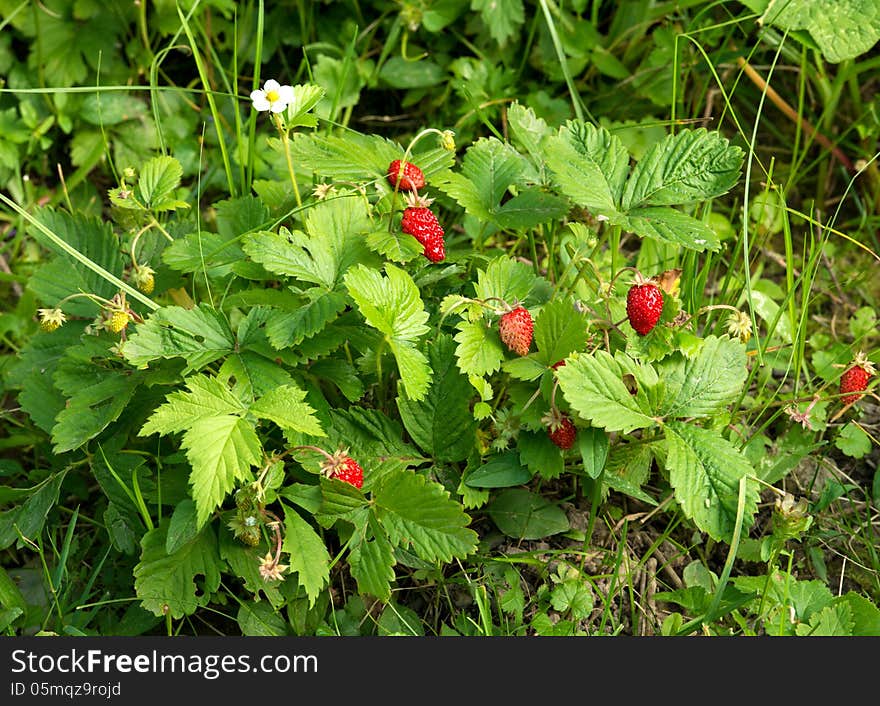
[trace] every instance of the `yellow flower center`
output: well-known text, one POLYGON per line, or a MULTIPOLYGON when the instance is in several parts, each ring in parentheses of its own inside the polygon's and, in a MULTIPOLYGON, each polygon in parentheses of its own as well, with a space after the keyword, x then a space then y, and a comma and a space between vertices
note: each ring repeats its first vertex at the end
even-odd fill
POLYGON ((275 103, 280 99, 280 95, 278 91, 274 90, 269 90, 266 94, 266 99, 271 103, 275 103))

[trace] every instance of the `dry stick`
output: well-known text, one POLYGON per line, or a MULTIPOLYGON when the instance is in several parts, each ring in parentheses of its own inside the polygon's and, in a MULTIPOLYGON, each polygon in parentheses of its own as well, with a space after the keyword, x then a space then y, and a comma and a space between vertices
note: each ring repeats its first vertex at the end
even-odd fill
POLYGON ((765 81, 743 57, 737 57, 738 64, 757 87, 766 92, 767 97, 792 121, 799 124, 805 133, 831 152, 845 167, 851 175, 857 172, 851 161, 838 146, 834 145, 827 137, 817 131, 811 123, 802 117, 771 87, 765 81))

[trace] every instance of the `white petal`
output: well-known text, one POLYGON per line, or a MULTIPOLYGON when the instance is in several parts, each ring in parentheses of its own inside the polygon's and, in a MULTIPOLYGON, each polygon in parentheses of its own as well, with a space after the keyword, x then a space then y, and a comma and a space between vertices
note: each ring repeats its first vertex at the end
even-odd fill
POLYGON ((280 100, 287 104, 294 102, 294 93, 292 87, 288 85, 283 85, 278 88, 279 100, 280 100))
POLYGON ((261 96, 253 99, 253 108, 258 111, 265 111, 270 109, 270 103, 265 97, 261 96))
POLYGON ((255 89, 250 94, 250 98, 254 101, 261 100, 265 100, 265 92, 259 89, 255 89))
POLYGON ((264 91, 268 92, 273 90, 276 91, 280 88, 280 84, 274 79, 270 79, 265 82, 264 87, 264 91))
POLYGON ((272 113, 279 113, 283 112, 286 108, 287 104, 282 101, 277 101, 272 104, 270 108, 272 113))

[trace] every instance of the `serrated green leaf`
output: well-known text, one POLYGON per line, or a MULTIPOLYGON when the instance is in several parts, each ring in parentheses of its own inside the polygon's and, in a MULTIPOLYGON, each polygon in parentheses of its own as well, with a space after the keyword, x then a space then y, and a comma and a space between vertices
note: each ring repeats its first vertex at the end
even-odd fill
POLYGON ((143 324, 137 324, 135 331, 122 345, 122 354, 128 362, 140 368, 145 368, 154 360, 182 357, 188 361, 185 373, 200 369, 234 350, 235 340, 224 316, 207 304, 201 304, 198 308, 187 309, 177 306, 162 307, 151 314, 143 324))
POLYGON ((208 603, 219 586, 221 576, 215 535, 211 528, 205 528, 192 540, 171 554, 166 552, 167 534, 170 520, 166 519, 156 528, 147 532, 141 540, 141 554, 139 563, 134 568, 134 588, 143 608, 157 616, 170 614, 175 620, 193 614, 197 608, 208 603), (198 575, 204 577, 199 586, 195 583, 198 575))
POLYGON ((185 383, 188 391, 176 391, 168 394, 166 403, 157 408, 144 425, 139 433, 140 437, 155 433, 168 434, 179 432, 189 428, 193 423, 206 418, 229 415, 241 415, 246 411, 246 407, 239 398, 234 395, 227 386, 216 379, 203 374, 188 376, 185 383))
POLYGON ((197 524, 201 528, 216 508, 220 506, 228 493, 234 490, 237 481, 247 481, 252 479, 251 468, 259 464, 261 459, 262 447, 252 425, 238 416, 230 415, 204 416, 193 422, 183 436, 182 443, 192 467, 190 478, 192 493, 197 509, 197 524))
MULTIPOLYGON (((516 301, 523 302, 529 296, 537 281, 532 268, 524 263, 502 255, 489 262, 485 269, 478 270, 477 277, 474 287, 477 299, 488 300, 493 297, 498 298, 512 305, 516 301)), ((500 302, 488 301, 491 306, 500 307, 500 302)))
POLYGON ((499 46, 504 46, 516 33, 525 20, 524 8, 522 0, 471 0, 471 10, 480 12, 485 25, 488 29, 490 34, 499 46))
POLYGON ((394 262, 403 263, 409 262, 424 252, 424 246, 411 235, 400 230, 389 231, 387 228, 373 231, 367 235, 365 240, 370 249, 394 262))
POLYGON ((337 479, 320 478, 320 486, 322 501, 319 509, 314 514, 324 527, 329 527, 339 519, 344 519, 357 525, 366 520, 366 510, 368 503, 362 491, 349 484, 337 479))
POLYGON ((425 397, 419 401, 412 400, 405 394, 397 396, 397 406, 403 423, 414 442, 426 453, 443 462, 456 462, 466 459, 474 444, 476 426, 470 408, 473 392, 466 376, 461 373, 455 363, 453 338, 446 334, 440 334, 428 348, 429 366, 433 372, 429 389, 425 397))
POLYGON ((532 473, 523 465, 517 452, 508 451, 489 458, 485 463, 467 474, 464 482, 468 487, 483 488, 489 488, 508 487, 525 484, 531 479, 532 473))
POLYGON ((696 251, 720 249, 720 240, 711 227, 696 219, 672 208, 654 206, 635 209, 622 218, 612 219, 614 223, 642 237, 654 239, 663 243, 686 247, 696 251))
POLYGON ((572 299, 566 297, 555 299, 545 304, 537 315, 534 324, 534 340, 538 350, 537 359, 546 366, 552 365, 568 356, 571 352, 584 350, 586 346, 588 322, 585 314, 576 308, 572 299))
POLYGON ((796 627, 796 635, 801 636, 844 637, 852 637, 854 625, 850 608, 847 603, 840 603, 827 607, 810 617, 809 624, 800 623, 796 627))
POLYGON ((852 636, 880 636, 880 609, 867 598, 853 591, 848 591, 847 593, 836 598, 836 602, 848 604, 853 621, 852 636))
POLYGON ((310 607, 314 606, 318 596, 329 580, 330 557, 323 540, 315 531, 313 527, 294 510, 284 506, 285 522, 285 536, 282 547, 283 551, 289 553, 290 569, 296 573, 299 584, 304 589, 309 600, 310 607))
POLYGON ((477 534, 468 527, 471 518, 463 512, 460 506, 441 485, 411 471, 403 470, 387 474, 373 491, 374 510, 377 518, 386 531, 392 544, 412 548, 416 555, 427 561, 449 562, 454 558, 464 558, 476 549, 477 534))
POLYGON ((288 129, 299 127, 314 127, 318 124, 316 116, 310 113, 324 96, 326 91, 323 87, 313 84, 298 84, 292 87, 293 99, 288 105, 285 118, 285 124, 288 129))
POLYGON ((741 392, 748 374, 745 346, 739 341, 726 337, 707 336, 697 356, 686 358, 678 354, 668 357, 656 365, 657 369, 666 386, 666 396, 658 412, 663 416, 679 418, 712 416, 733 402, 741 392))
POLYGON ((61 485, 67 473, 66 469, 52 475, 44 481, 30 489, 29 496, 25 502, 13 508, 0 513, 0 549, 5 549, 19 540, 19 533, 26 538, 33 540, 41 532, 49 511, 55 506, 58 501, 61 485))
POLYGON ((717 197, 729 191, 739 181, 743 160, 743 152, 739 147, 731 146, 728 140, 716 131, 707 131, 704 127, 693 130, 686 129, 665 138, 651 147, 635 167, 625 186, 621 202, 624 212, 644 206, 667 206, 685 204, 717 197))
POLYGON ((599 477, 605 467, 608 456, 609 446, 608 434, 603 430, 595 427, 579 428, 577 437, 578 449, 582 459, 584 471, 589 477, 594 479, 599 477))
POLYGON ((657 373, 648 365, 640 365, 621 352, 613 357, 602 349, 591 355, 574 355, 569 357, 565 366, 559 367, 556 371, 559 387, 572 408, 584 419, 605 430, 628 433, 636 429, 647 428, 657 424, 645 389, 658 385, 657 373), (632 393, 624 379, 626 375, 637 387, 636 394, 632 393))
POLYGON ((537 116, 532 108, 515 101, 508 108, 507 117, 512 140, 523 147, 539 165, 545 161, 544 141, 553 133, 545 120, 537 116))
POLYGON ((157 211, 173 210, 181 205, 188 206, 185 202, 178 201, 172 197, 179 185, 183 172, 183 167, 177 159, 166 155, 160 155, 149 160, 142 166, 138 180, 138 189, 142 203, 148 210, 157 211))
POLYGON ((271 606, 265 603, 249 603, 241 602, 236 619, 243 636, 250 637, 281 637, 288 634, 287 623, 281 615, 271 606))
POLYGON ((361 399, 365 392, 364 384, 359 376, 358 370, 346 360, 332 359, 325 359, 314 362, 309 368, 311 374, 336 386, 350 402, 355 402, 361 399))
POLYGON ((555 445, 546 432, 532 432, 520 431, 517 440, 517 448, 519 452, 521 461, 529 470, 532 475, 539 474, 543 479, 551 480, 560 477, 565 469, 564 458, 559 448, 555 445))
POLYGON ((560 190, 577 204, 603 215, 610 216, 618 211, 629 162, 629 156, 622 142, 604 128, 580 121, 570 120, 545 142, 546 161, 560 190))
POLYGON ((381 332, 396 358, 401 379, 408 396, 415 401, 422 400, 427 391, 431 370, 424 355, 414 347, 413 343, 430 329, 425 325, 428 318, 417 287, 408 273, 388 262, 385 267, 386 277, 377 270, 360 265, 346 272, 344 281, 350 295, 368 324, 381 332))
POLYGON ((348 558, 351 573, 357 582, 359 594, 373 596, 385 602, 391 598, 391 583, 395 577, 393 568, 396 563, 392 546, 382 530, 373 519, 370 524, 372 530, 369 536, 355 545, 348 558))
POLYGON ((453 338, 459 344, 456 348, 456 355, 459 367, 465 374, 479 378, 497 371, 505 357, 505 350, 496 330, 488 328, 484 321, 471 322, 463 320, 456 325, 459 330, 453 338))
POLYGON ((311 298, 293 311, 276 311, 271 314, 266 324, 266 333, 272 346, 277 349, 281 349, 296 345, 320 332, 344 310, 348 300, 343 292, 329 292, 316 288, 307 292, 311 298))
MULTIPOLYGON (((666 464, 669 471, 669 479, 677 500, 686 516, 693 520, 699 529, 719 541, 731 542, 737 514, 740 478, 753 474, 752 466, 743 454, 717 433, 688 424, 675 422, 665 428, 668 451, 666 464)), ((743 521, 744 531, 753 524, 759 499, 758 485, 748 481, 743 521)))
POLYGON ((243 401, 250 402, 272 390, 292 383, 292 376, 279 362, 249 350, 244 350, 239 353, 231 354, 224 360, 217 373, 217 379, 227 385, 231 385, 233 393, 243 401))
POLYGON ((539 362, 536 358, 531 355, 508 359, 503 361, 502 366, 503 371, 513 378, 518 380, 529 381, 536 380, 547 371, 547 366, 539 362))
POLYGON ((513 538, 524 540, 540 539, 567 531, 570 527, 569 521, 562 509, 545 498, 525 489, 509 489, 503 491, 491 502, 486 506, 486 510, 500 531, 513 538))
POLYGON ((198 533, 195 504, 191 499, 187 498, 176 505, 173 512, 168 526, 165 544, 165 550, 167 554, 172 554, 195 538, 198 533))
POLYGON ((315 411, 305 400, 306 392, 293 384, 289 384, 271 390, 258 399, 250 408, 250 413, 261 419, 266 419, 272 421, 284 430, 291 430, 314 436, 326 436, 316 415, 315 411))

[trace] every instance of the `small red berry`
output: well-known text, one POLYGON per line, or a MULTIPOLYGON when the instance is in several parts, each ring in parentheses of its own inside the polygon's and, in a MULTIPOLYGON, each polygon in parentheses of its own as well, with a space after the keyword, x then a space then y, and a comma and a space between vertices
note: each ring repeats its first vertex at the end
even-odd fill
POLYGON ((387 171, 387 178, 392 187, 397 187, 403 190, 414 191, 425 187, 425 178, 421 169, 417 166, 409 162, 404 162, 399 159, 391 161, 387 171))
POLYGON ((542 420, 546 425, 548 436, 556 446, 563 450, 568 450, 573 446, 576 436, 577 430, 570 416, 553 408, 542 420))
POLYGON ((502 315, 499 321, 499 332, 502 342, 512 351, 522 356, 528 355, 533 335, 533 320, 528 310, 521 306, 516 307, 502 315))
POLYGON ((363 484, 364 472, 361 466, 352 458, 348 455, 346 450, 339 450, 321 464, 323 474, 330 478, 336 478, 352 485, 357 488, 361 488, 363 484))
POLYGON ((844 405, 851 405, 861 399, 869 381, 876 371, 873 365, 863 352, 859 352, 850 365, 840 378, 840 393, 847 393, 840 399, 844 405))
POLYGON ((566 363, 565 359, 562 359, 551 365, 553 366, 550 367, 554 370, 558 369, 558 368, 566 365, 566 363))
POLYGON ((404 210, 401 222, 401 228, 403 232, 413 236, 424 247, 423 255, 433 262, 442 261, 445 257, 444 231, 436 216, 430 209, 431 199, 410 194, 407 200, 407 206, 404 210))
POLYGON ((643 336, 650 332, 657 324, 663 309, 663 296, 660 289, 652 282, 646 281, 631 286, 627 293, 626 308, 628 320, 637 333, 643 336))

